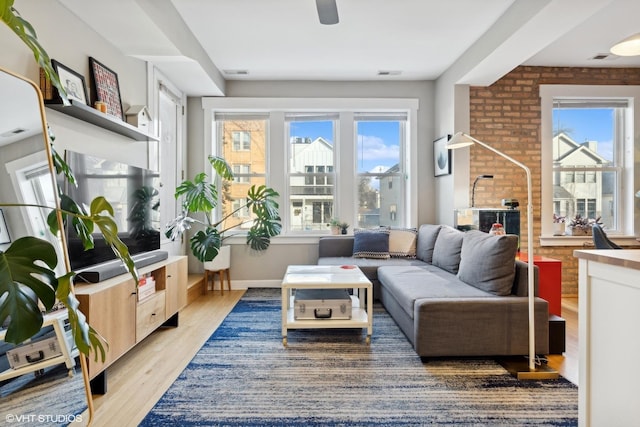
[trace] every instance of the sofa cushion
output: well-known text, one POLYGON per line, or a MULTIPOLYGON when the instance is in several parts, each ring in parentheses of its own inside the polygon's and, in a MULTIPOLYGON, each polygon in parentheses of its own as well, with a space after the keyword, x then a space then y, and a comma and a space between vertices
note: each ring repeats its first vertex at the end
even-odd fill
POLYGON ((450 226, 442 226, 437 236, 433 251, 432 264, 445 270, 453 274, 457 274, 458 272, 461 256, 461 250, 464 234, 464 233, 450 226))
POLYGON ((416 252, 417 228, 391 228, 389 236, 389 252, 391 257, 397 257, 401 258, 403 257, 416 258, 416 252))
POLYGON ((390 258, 389 247, 389 230, 385 229, 376 229, 372 230, 356 229, 354 232, 353 257, 360 258, 365 258, 386 259, 390 258))
POLYGON ((438 234, 442 226, 440 225, 424 224, 420 226, 418 231, 416 251, 416 257, 425 262, 430 264, 432 263, 433 251, 438 234))
POLYGON ((517 235, 492 235, 476 230, 465 232, 462 244, 460 264, 458 274, 459 279, 477 288, 498 296, 511 295, 515 274, 515 258, 517 250, 518 240, 517 235))

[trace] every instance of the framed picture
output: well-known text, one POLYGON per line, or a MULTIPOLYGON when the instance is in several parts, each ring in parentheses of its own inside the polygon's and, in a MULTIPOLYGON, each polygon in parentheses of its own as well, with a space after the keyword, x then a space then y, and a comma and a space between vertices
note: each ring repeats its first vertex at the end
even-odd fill
POLYGON ((11 240, 8 229, 2 209, 0 209, 0 244, 6 244, 11 243, 11 240))
POLYGON ((124 116, 121 99, 117 74, 106 66, 90 56, 89 61, 92 78, 93 86, 95 93, 95 101, 105 102, 106 106, 106 113, 114 116, 124 121, 124 116))
POLYGON ((447 135, 434 140, 434 176, 436 177, 451 174, 451 151, 446 148, 447 141, 451 138, 451 135, 447 135))
POLYGON ((73 100, 88 105, 89 103, 84 76, 65 66, 52 58, 51 65, 58 75, 61 83, 64 87, 66 91, 68 99, 73 100))

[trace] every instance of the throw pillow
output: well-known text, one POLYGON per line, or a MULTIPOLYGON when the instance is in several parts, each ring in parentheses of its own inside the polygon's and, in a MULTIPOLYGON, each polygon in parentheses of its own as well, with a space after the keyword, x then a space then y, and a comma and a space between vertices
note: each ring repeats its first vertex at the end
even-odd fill
POLYGON ((450 226, 442 226, 439 232, 434 246, 432 264, 453 274, 457 274, 459 267, 461 250, 464 233, 450 226))
POLYGON ((416 251, 417 229, 413 228, 391 228, 389 236, 389 252, 391 257, 406 258, 416 258, 416 251))
POLYGON ((356 229, 354 232, 354 236, 353 257, 360 258, 365 258, 386 259, 390 258, 389 247, 389 230, 385 229, 368 230, 362 229, 356 229))
POLYGON ((477 288, 495 295, 504 296, 511 294, 515 275, 515 260, 519 238, 515 235, 492 235, 476 230, 472 230, 465 233, 462 245, 460 265, 458 275, 459 279, 477 288))
POLYGON ((440 225, 424 224, 419 227, 417 242, 416 257, 419 259, 427 263, 431 264, 432 262, 434 246, 439 232, 442 226, 440 225))

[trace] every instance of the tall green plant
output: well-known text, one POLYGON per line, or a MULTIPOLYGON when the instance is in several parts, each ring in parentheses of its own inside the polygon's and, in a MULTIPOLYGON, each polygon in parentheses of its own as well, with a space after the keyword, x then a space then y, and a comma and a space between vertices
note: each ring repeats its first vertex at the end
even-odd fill
MULTIPOLYGON (((54 269, 60 263, 53 245, 45 240, 33 237, 24 237, 13 242, 6 251, 0 251, 0 324, 8 326, 5 341, 18 344, 29 338, 39 331, 43 322, 43 314, 39 305, 50 311, 58 300, 68 309, 70 323, 75 342, 80 352, 88 356, 92 351, 96 360, 105 358, 105 342, 86 321, 86 317, 79 309, 79 302, 71 291, 72 287, 73 271, 56 278, 54 269)), ((60 232, 58 228, 58 215, 65 221, 69 221, 83 241, 85 249, 93 248, 92 232, 97 228, 137 282, 138 277, 136 269, 127 247, 119 238, 116 224, 113 218, 113 207, 102 197, 95 197, 88 212, 64 194, 60 194, 60 207, 53 210, 48 218, 49 230, 55 235, 60 232)), ((68 103, 65 90, 51 64, 50 57, 39 42, 34 27, 21 16, 13 6, 15 0, 0 0, 0 13, 3 21, 25 44, 33 53, 36 61, 59 92, 64 102, 68 103)), ((56 173, 63 174, 70 183, 75 183, 72 171, 53 147, 53 136, 49 133, 48 137, 56 173)), ((0 203, 0 206, 31 206, 35 205, 0 203)), ((51 209, 46 206, 36 206, 42 208, 51 209)))
MULTIPOLYGON (((264 185, 257 186, 253 185, 247 193, 247 202, 224 216, 216 222, 213 217, 213 211, 218 206, 220 194, 215 184, 207 181, 208 176, 204 173, 200 173, 192 180, 185 180, 176 189, 175 195, 176 199, 183 198, 181 214, 167 225, 166 236, 172 240, 178 238, 187 230, 196 225, 202 227, 190 239, 190 245, 192 252, 197 259, 204 262, 213 260, 218 254, 226 232, 242 225, 251 224, 246 237, 248 245, 253 249, 259 251, 265 250, 270 246, 271 237, 281 234, 281 221, 276 200, 279 195, 276 191, 264 185), (253 216, 250 220, 224 228, 225 220, 243 209, 249 209, 253 216), (199 214, 204 220, 195 219, 191 214, 199 214)), ((223 158, 215 156, 209 156, 209 161, 218 177, 222 180, 233 180, 233 173, 228 163, 223 158)))

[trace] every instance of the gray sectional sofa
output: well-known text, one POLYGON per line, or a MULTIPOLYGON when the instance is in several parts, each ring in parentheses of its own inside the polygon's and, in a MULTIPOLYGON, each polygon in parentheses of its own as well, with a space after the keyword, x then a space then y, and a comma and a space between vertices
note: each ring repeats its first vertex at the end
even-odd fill
MULTIPOLYGON (((415 257, 361 258, 353 257, 354 236, 328 236, 320 238, 318 265, 357 264, 374 285, 374 298, 380 301, 411 342, 420 357, 461 356, 508 356, 528 354, 528 331, 527 264, 515 260, 518 242, 516 235, 492 236, 476 230, 462 232, 448 226, 424 224, 417 231, 415 257)), ((536 354, 547 354, 549 350, 548 302, 536 296, 534 305, 535 313, 536 354)))

